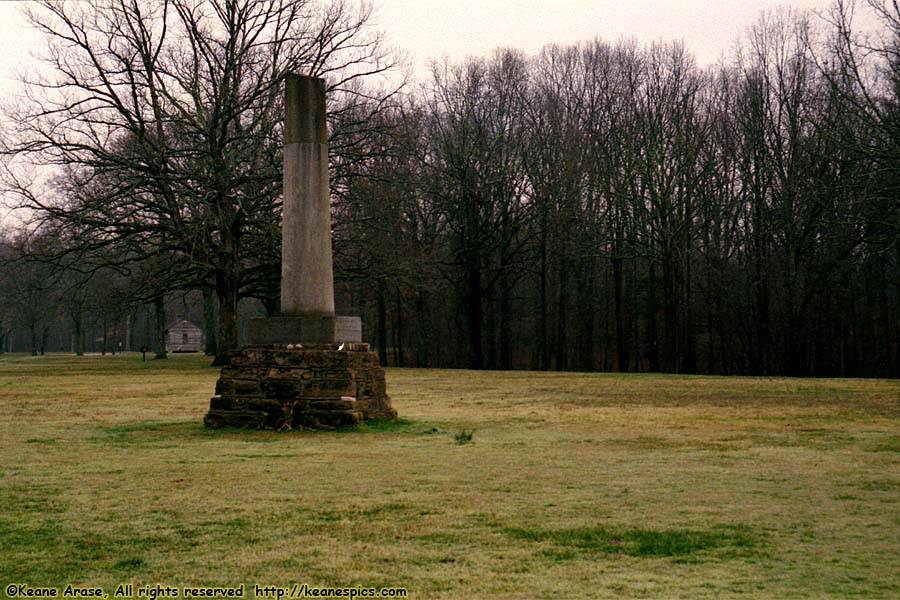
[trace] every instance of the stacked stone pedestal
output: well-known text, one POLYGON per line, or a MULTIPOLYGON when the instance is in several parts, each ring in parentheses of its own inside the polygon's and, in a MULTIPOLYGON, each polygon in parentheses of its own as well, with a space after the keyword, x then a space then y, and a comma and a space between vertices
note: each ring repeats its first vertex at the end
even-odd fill
POLYGON ((386 392, 384 373, 378 362, 378 356, 364 343, 345 343, 341 344, 272 344, 247 346, 232 355, 229 365, 223 368, 204 423, 210 427, 232 426, 236 427, 277 429, 304 428, 326 429, 352 426, 364 420, 396 418, 396 413, 386 392))

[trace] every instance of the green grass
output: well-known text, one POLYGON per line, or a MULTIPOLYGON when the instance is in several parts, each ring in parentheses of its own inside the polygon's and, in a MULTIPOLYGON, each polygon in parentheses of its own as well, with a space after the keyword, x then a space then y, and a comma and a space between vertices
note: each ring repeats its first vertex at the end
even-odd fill
POLYGON ((97 357, 0 355, 0 584, 114 586, 126 582, 142 585, 286 585, 408 587, 412 598, 899 598, 896 558, 900 552, 900 381, 838 379, 818 380, 390 369, 387 386, 401 418, 337 432, 208 430, 201 425, 218 374, 203 357, 185 355, 142 363, 139 355, 97 357))
MULTIPOLYGON (((732 526, 703 530, 686 530, 680 529, 652 530, 635 528, 623 529, 614 529, 598 526, 594 527, 549 531, 537 529, 507 528, 506 533, 515 538, 533 541, 551 541, 560 546, 576 548, 594 553, 609 554, 620 554, 639 557, 680 557, 714 549, 726 548, 730 550, 739 548, 750 549, 758 545, 756 537, 749 526, 732 526)), ((570 553, 571 558, 578 556, 570 553)))

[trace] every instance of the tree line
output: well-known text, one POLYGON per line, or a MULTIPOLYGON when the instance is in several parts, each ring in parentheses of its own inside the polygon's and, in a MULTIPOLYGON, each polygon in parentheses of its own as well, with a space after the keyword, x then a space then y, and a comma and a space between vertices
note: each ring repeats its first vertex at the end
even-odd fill
POLYGON ((57 94, 61 80, 30 83, 36 102, 11 109, 15 143, 3 141, 8 157, 58 166, 54 181, 40 185, 22 169, 7 168, 7 191, 37 212, 33 230, 54 240, 53 269, 77 270, 87 277, 111 271, 143 302, 188 289, 204 290, 219 315, 218 354, 237 345, 237 302, 254 298, 270 315, 277 312, 280 137, 279 75, 290 69, 325 75, 330 91, 329 105, 336 289, 339 312, 360 314, 384 362, 394 365, 740 374, 896 376, 900 373, 900 57, 900 14, 893 3, 871 0, 860 6, 839 0, 820 17, 785 10, 760 16, 732 57, 713 67, 700 67, 681 43, 592 42, 547 47, 532 57, 510 48, 459 63, 433 62, 429 80, 412 93, 372 82, 395 65, 366 27, 371 10, 339 3, 320 13, 309 3, 263 1, 190 3, 159 0, 148 17, 145 3, 114 0, 87 10, 101 26, 88 30, 65 4, 46 3, 44 31, 63 40, 54 63, 70 95, 57 94), (854 8, 872 12, 882 28, 868 36, 853 24, 854 8))

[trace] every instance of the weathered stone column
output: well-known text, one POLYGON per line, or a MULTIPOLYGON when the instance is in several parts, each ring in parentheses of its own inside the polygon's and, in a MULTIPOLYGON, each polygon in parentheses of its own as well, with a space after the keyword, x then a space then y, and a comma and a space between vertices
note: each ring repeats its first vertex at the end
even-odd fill
POLYGON ((332 257, 331 219, 328 165, 328 138, 326 120, 325 87, 323 79, 289 73, 285 78, 284 157, 282 225, 281 298, 281 316, 251 320, 250 339, 252 344, 359 342, 363 339, 359 317, 335 316, 332 257))
POLYGON ((320 316, 333 317, 335 313, 333 287, 331 221, 328 169, 328 142, 325 114, 325 94, 324 81, 318 78, 289 74, 285 79, 284 168, 283 183, 284 187, 282 237, 281 314, 287 316, 320 316))
POLYGON ((286 429, 294 427, 327 428, 349 426, 368 419, 391 419, 397 417, 386 391, 384 372, 378 365, 378 356, 362 340, 361 318, 335 315, 324 81, 320 79, 290 74, 285 77, 284 186, 282 241, 281 315, 251 320, 250 344, 230 356, 228 365, 224 366, 204 421, 208 427, 229 426, 286 429))

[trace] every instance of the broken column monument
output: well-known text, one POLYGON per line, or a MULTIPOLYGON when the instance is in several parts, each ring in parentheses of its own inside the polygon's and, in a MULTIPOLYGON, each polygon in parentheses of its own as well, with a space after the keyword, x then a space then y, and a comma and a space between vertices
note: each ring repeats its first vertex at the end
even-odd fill
POLYGON ((284 161, 282 229, 281 316, 253 319, 250 325, 250 343, 230 356, 229 364, 223 367, 204 423, 210 427, 234 426, 238 427, 288 429, 296 427, 321 428, 347 427, 369 419, 393 419, 396 415, 386 391, 384 373, 377 356, 362 339, 361 318, 335 315, 332 261, 330 197, 328 181, 328 144, 325 117, 325 89, 323 79, 289 73, 285 79, 284 161))

